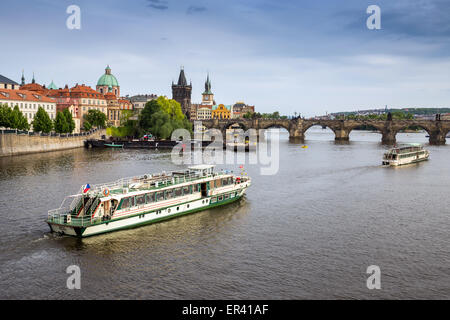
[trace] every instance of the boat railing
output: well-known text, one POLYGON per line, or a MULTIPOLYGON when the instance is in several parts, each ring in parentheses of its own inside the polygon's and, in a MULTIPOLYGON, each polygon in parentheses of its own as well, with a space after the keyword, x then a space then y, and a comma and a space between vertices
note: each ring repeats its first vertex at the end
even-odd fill
MULTIPOLYGON (((73 210, 78 207, 81 203, 82 194, 84 187, 83 189, 83 185, 79 190, 77 194, 74 196, 72 201, 70 205, 70 210, 73 210)), ((62 207, 64 203, 64 200, 61 206, 62 207)))
POLYGON ((127 178, 123 178, 114 182, 92 185, 89 191, 91 193, 98 194, 104 192, 105 189, 112 190, 122 189, 126 188, 135 189, 141 189, 139 188, 149 189, 169 186, 184 183, 215 176, 227 174, 226 172, 215 172, 203 175, 196 172, 188 172, 183 174, 167 175, 163 174, 155 175, 145 175, 127 178))
POLYGON ((54 213, 50 214, 50 211, 47 222, 70 226, 75 226, 84 227, 92 225, 102 221, 102 217, 91 218, 90 216, 74 217, 69 214, 65 213, 54 213))
POLYGON ((70 213, 78 206, 81 201, 80 200, 82 195, 80 194, 75 194, 77 195, 70 196, 66 196, 63 200, 59 208, 50 210, 48 212, 48 216, 56 215, 61 214, 65 214, 65 215, 70 213))

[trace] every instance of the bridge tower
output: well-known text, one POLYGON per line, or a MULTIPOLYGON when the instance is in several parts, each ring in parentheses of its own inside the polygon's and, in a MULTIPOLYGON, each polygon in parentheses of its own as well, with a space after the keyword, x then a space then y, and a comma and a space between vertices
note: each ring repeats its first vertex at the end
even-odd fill
POLYGON ((172 99, 173 99, 180 103, 182 111, 188 118, 190 117, 191 103, 192 82, 188 86, 186 79, 183 66, 181 68, 177 84, 172 83, 172 99))

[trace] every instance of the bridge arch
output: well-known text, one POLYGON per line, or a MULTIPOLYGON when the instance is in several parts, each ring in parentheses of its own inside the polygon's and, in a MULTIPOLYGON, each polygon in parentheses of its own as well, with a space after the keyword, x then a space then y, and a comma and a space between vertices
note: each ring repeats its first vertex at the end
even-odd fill
POLYGON ((314 121, 303 125, 303 133, 305 133, 312 127, 317 126, 326 127, 330 129, 334 132, 335 132, 335 126, 332 125, 321 121, 314 121))
POLYGON ((302 133, 302 137, 303 135, 304 139, 307 138, 306 133, 307 135, 307 131, 313 127, 318 126, 324 128, 324 127, 331 130, 334 136, 334 140, 338 140, 337 137, 336 126, 330 123, 329 123, 322 121, 312 121, 303 124, 302 133))
POLYGON ((283 128, 289 132, 290 130, 290 126, 286 124, 280 123, 273 122, 275 123, 265 124, 260 126, 260 129, 266 129, 279 128, 283 128))
POLYGON ((242 129, 245 131, 246 131, 252 126, 250 126, 243 121, 238 119, 234 120, 234 121, 232 120, 228 121, 221 127, 221 131, 224 132, 226 132, 226 130, 231 128, 233 126, 237 124, 242 129))
POLYGON ((382 133, 385 127, 385 123, 384 121, 379 123, 374 121, 368 120, 364 120, 360 121, 357 121, 359 122, 352 125, 347 126, 349 133, 354 130, 362 127, 365 126, 372 129, 373 130, 374 129, 382 133))
POLYGON ((404 124, 395 126, 395 128, 393 128, 394 134, 395 136, 401 131, 410 127, 418 127, 426 131, 426 132, 430 137, 432 136, 434 132, 433 128, 428 127, 425 125, 420 124, 422 123, 413 123, 409 124, 404 124))

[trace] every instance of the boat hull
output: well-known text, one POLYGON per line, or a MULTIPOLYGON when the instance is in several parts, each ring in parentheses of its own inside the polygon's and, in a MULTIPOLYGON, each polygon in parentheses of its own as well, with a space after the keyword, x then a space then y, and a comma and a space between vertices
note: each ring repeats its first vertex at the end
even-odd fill
POLYGON ((60 234, 78 237, 87 237, 119 230, 134 228, 141 226, 158 222, 197 212, 224 205, 237 201, 244 195, 246 188, 238 191, 234 196, 222 201, 211 203, 211 199, 216 197, 207 197, 186 203, 164 208, 163 210, 145 211, 121 218, 114 219, 97 224, 85 227, 79 227, 48 222, 51 231, 60 234))

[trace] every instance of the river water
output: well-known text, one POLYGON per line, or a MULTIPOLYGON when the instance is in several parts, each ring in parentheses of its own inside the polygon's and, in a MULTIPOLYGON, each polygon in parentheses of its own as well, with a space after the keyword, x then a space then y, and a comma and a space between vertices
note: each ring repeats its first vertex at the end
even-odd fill
MULTIPOLYGON (((287 132, 281 132, 279 172, 275 175, 261 176, 258 165, 245 165, 245 169, 254 182, 245 197, 236 203, 148 226, 82 239, 52 235, 45 221, 48 209, 58 208, 64 196, 76 193, 82 184, 106 182, 134 175, 181 168, 172 163, 167 152, 140 150, 90 150, 82 149, 12 157, 0 159, 0 298, 42 299, 129 299, 367 299, 450 298, 450 146, 426 146, 431 152, 430 161, 400 168, 384 168, 380 166, 382 155, 386 148, 380 144, 381 135, 364 131, 352 132, 349 143, 336 144, 331 131, 315 127, 307 131, 306 149, 299 144, 288 142, 287 132), (81 290, 69 290, 66 286, 68 265, 79 265, 81 272, 81 290), (378 265, 381 271, 381 290, 369 290, 366 285, 369 265, 378 265)), ((428 142, 424 133, 397 134, 398 142, 428 142)), ((237 164, 226 168, 239 170, 237 164)))

